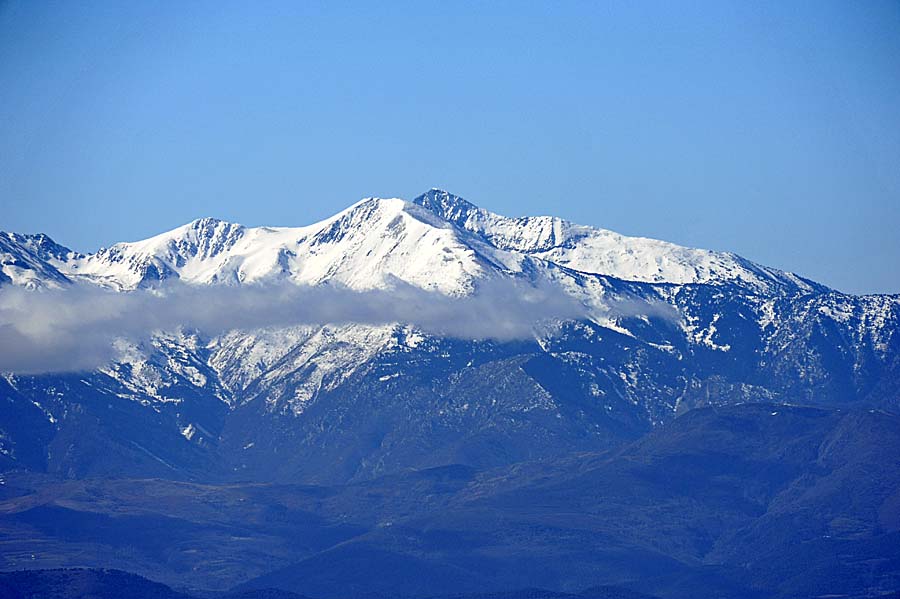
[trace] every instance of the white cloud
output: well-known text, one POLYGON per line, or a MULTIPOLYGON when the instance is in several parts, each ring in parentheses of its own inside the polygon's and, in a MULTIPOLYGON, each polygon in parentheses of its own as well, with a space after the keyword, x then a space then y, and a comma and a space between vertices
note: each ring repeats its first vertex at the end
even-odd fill
POLYGON ((154 332, 186 327, 211 337, 229 330, 309 324, 314 325, 355 323, 377 325, 397 322, 412 325, 428 333, 456 338, 509 340, 531 338, 537 325, 550 321, 582 318, 587 313, 581 304, 557 288, 531 286, 511 281, 486 281, 470 296, 456 298, 399 283, 389 290, 355 291, 338 286, 301 286, 290 284, 239 287, 171 285, 157 290, 120 293, 87 286, 77 286, 61 290, 33 291, 15 287, 0 288, 0 372, 27 374, 91 370, 108 362, 114 355, 113 344, 116 339, 143 340, 154 332))

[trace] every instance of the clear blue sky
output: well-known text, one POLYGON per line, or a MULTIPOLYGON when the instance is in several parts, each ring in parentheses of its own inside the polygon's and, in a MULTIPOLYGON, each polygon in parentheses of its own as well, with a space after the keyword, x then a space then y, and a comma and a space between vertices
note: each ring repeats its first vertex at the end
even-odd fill
POLYGON ((582 223, 699 247, 731 250, 765 264, 785 268, 850 292, 900 292, 900 2, 715 2, 385 3, 313 2, 0 2, 0 229, 46 233, 72 248, 87 251, 118 241, 139 239, 207 215, 249 224, 298 225, 316 221, 367 195, 411 197, 435 185, 508 216, 551 213, 582 223))

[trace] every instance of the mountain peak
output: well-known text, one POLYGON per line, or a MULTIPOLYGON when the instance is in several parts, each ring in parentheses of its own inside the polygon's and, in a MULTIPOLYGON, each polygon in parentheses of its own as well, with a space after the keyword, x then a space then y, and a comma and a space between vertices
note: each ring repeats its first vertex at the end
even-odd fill
POLYGON ((196 219, 187 224, 194 229, 203 229, 216 226, 221 223, 232 224, 217 218, 207 216, 196 219))
POLYGON ((476 213, 482 209, 459 196, 438 188, 433 188, 414 199, 412 203, 423 207, 447 221, 457 224, 463 224, 471 214, 476 213))
POLYGON ((163 235, 172 237, 195 236, 199 240, 206 239, 218 236, 227 236, 242 232, 245 228, 243 225, 211 217, 203 217, 192 221, 163 235))
POLYGON ((43 260, 64 260, 70 255, 75 253, 70 249, 57 243, 45 233, 28 234, 6 233, 2 233, 10 242, 18 244, 26 248, 36 256, 43 260))
POLYGON ((2 232, 0 236, 0 284, 11 283, 31 288, 58 287, 70 283, 67 277, 58 270, 55 264, 77 255, 67 248, 58 244, 45 234, 19 234, 2 232))

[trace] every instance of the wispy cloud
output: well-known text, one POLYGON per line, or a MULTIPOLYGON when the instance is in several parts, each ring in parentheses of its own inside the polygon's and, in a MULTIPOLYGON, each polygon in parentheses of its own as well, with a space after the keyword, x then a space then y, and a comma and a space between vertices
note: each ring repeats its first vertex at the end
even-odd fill
POLYGON ((14 287, 0 288, 0 371, 27 374, 92 370, 113 359, 115 339, 144 340, 154 332, 186 327, 211 337, 229 330, 300 325, 348 324, 380 325, 392 323, 410 324, 430 334, 459 338, 509 340, 533 337, 535 328, 548 321, 577 319, 586 316, 586 309, 578 301, 555 287, 543 286, 536 287, 512 281, 485 281, 474 295, 456 298, 399 283, 389 290, 354 291, 343 287, 327 286, 308 287, 289 284, 244 287, 171 285, 157 290, 120 293, 87 286, 78 286, 62 290, 32 291, 14 287))

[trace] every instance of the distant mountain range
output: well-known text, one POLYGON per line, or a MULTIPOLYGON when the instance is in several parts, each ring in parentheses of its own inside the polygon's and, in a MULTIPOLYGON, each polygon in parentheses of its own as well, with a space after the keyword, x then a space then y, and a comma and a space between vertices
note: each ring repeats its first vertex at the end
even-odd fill
MULTIPOLYGON (((8 371, 0 379, 0 466, 8 483, 0 488, 0 569, 88 566, 130 570, 180 588, 224 588, 252 581, 325 599, 363 592, 422 596, 538 587, 572 593, 597 585, 613 585, 663 597, 683 597, 695 582, 715 591, 701 596, 813 596, 812 581, 844 576, 846 597, 900 589, 899 520, 896 412, 900 406, 900 295, 853 296, 728 253, 694 249, 573 224, 554 217, 504 218, 436 188, 413 200, 367 199, 310 227, 250 227, 204 218, 149 239, 80 254, 44 236, 0 232, 0 296, 13 289, 47 295, 88 288, 124 294, 153 294, 174 282, 195 289, 265 289, 335 286, 361 294, 409 287, 454 300, 477 297, 496 283, 551 290, 581 307, 577 318, 552 318, 525 336, 440 335, 411 322, 349 322, 239 328, 213 333, 182 325, 116 343, 113 359, 90 370, 23 374, 8 371), (127 493, 121 485, 172 501, 173 514, 127 493), (148 538, 115 541, 128 517, 148 538), (407 574, 423 571, 426 586, 415 586, 407 574), (176 545, 152 544, 157 529, 176 545), (260 512, 243 512, 244 500, 259 506, 260 512), (854 556, 848 563, 833 557, 833 550, 854 556), (193 499, 171 499, 184 489, 193 499)), ((0 343, 14 344, 5 334, 0 309, 0 343)))

